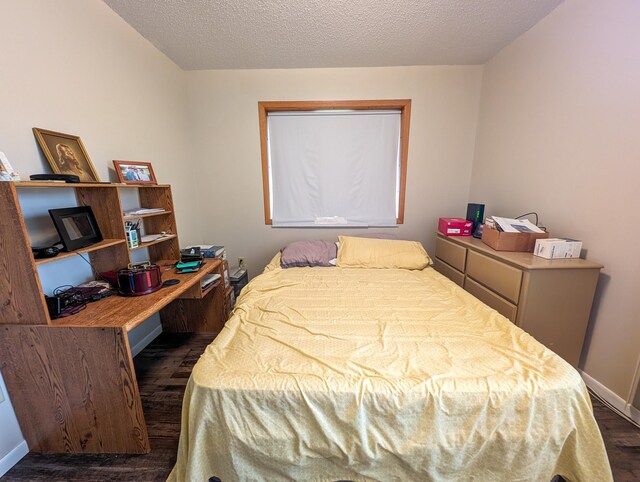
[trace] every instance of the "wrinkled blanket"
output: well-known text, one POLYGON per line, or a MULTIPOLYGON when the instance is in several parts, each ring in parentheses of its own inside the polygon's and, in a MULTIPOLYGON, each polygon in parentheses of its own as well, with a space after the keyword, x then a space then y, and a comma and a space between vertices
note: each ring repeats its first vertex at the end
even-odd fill
POLYGON ((205 481, 214 474, 224 481, 335 481, 341 479, 395 481, 549 481, 557 473, 569 481, 611 481, 612 477, 602 439, 593 416, 588 393, 577 371, 522 330, 429 267, 421 271, 324 267, 280 269, 275 261, 243 290, 232 317, 195 366, 185 393, 178 459, 169 481, 205 481))

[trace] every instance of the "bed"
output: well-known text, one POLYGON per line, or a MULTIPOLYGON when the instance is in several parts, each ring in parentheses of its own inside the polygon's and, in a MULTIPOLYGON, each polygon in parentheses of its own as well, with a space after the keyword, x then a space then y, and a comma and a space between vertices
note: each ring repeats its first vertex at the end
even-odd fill
POLYGON ((253 480, 335 481, 339 480, 426 481, 548 481, 558 474, 568 481, 611 481, 612 477, 602 438, 594 419, 588 393, 577 371, 539 342, 431 268, 415 269, 352 267, 300 267, 281 269, 279 255, 243 290, 230 320, 194 367, 185 392, 178 457, 169 481, 205 481, 217 475, 223 482, 253 480))

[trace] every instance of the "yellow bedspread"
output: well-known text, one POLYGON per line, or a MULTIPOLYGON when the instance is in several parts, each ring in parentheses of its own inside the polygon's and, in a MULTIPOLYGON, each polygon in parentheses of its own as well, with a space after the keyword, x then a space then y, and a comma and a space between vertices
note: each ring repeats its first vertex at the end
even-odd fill
POLYGON ((224 481, 335 481, 340 479, 394 481, 548 481, 557 473, 569 481, 612 481, 612 477, 603 443, 595 421, 587 391, 578 373, 567 363, 503 317, 430 268, 421 271, 345 268, 295 268, 283 270, 273 263, 244 289, 233 315, 220 335, 206 350, 194 368, 185 393, 178 460, 169 481, 205 481, 214 474, 224 481))

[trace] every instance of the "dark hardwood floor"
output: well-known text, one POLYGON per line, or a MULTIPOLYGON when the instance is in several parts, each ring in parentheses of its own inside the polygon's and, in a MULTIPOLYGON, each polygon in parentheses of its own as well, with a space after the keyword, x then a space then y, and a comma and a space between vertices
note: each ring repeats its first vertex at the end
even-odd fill
POLYGON ((604 440, 615 482, 640 482, 640 429, 618 415, 599 401, 592 397, 594 413, 604 440))
POLYGON ((30 453, 8 472, 1 481, 67 481, 78 480, 90 482, 95 481, 165 481, 175 463, 180 429, 182 400, 185 386, 192 368, 205 348, 212 341, 212 336, 198 335, 162 334, 133 359, 152 449, 148 455, 79 455, 30 453))
MULTIPOLYGON (((183 391, 192 367, 211 340, 211 336, 162 334, 135 358, 136 371, 152 447, 151 453, 144 455, 58 455, 29 454, 3 477, 1 481, 70 481, 74 480, 89 481, 164 481, 175 463, 179 432, 183 391)), ((594 399, 594 412, 604 438, 616 482, 640 481, 640 430, 594 399)))

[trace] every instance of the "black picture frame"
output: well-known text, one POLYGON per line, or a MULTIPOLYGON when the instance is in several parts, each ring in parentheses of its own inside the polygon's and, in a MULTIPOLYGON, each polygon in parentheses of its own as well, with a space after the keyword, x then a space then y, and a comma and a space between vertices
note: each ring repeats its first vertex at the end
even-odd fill
POLYGON ((103 240, 103 238, 92 210, 90 206, 81 206, 76 207, 48 210, 66 251, 72 251, 92 245, 103 240))

